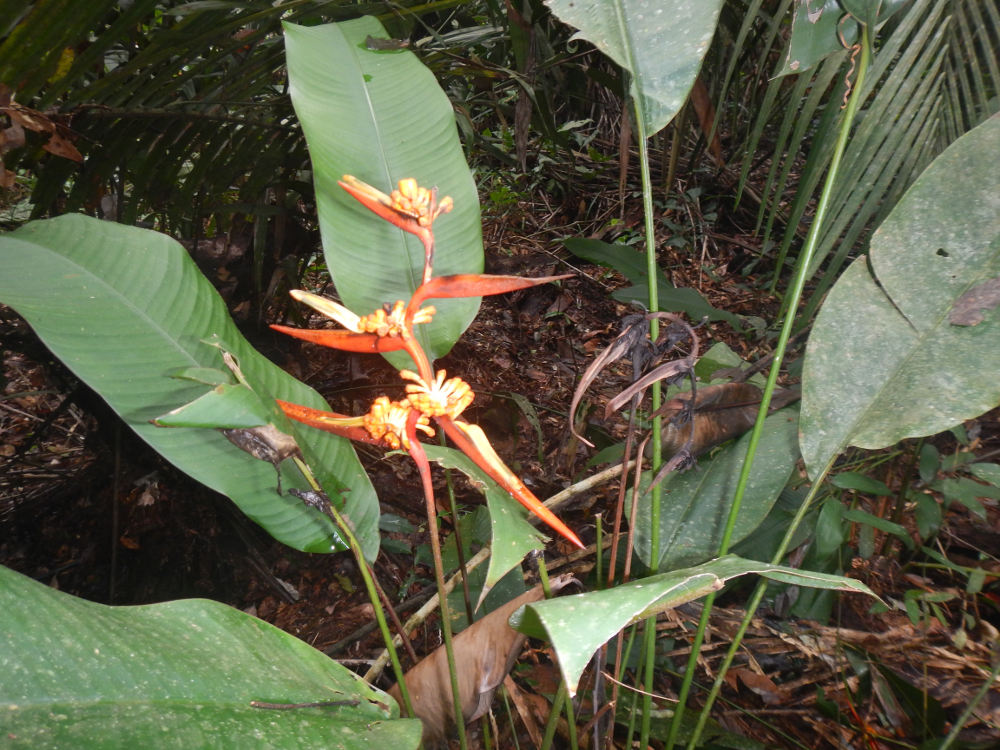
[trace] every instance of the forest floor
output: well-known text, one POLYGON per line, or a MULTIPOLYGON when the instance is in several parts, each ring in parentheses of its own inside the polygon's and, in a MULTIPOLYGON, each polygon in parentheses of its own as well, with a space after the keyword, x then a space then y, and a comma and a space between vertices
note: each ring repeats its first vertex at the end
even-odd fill
MULTIPOLYGON (((206 490, 172 468, 123 427, 103 403, 50 356, 14 312, 0 308, 3 349, 0 432, 0 563, 64 591, 103 603, 136 604, 188 597, 208 597, 257 615, 362 672, 382 648, 369 605, 350 554, 310 555, 283 547, 246 519, 228 500, 206 490)), ((772 747, 910 747, 955 719, 983 682, 1000 621, 996 574, 1000 574, 1000 508, 991 500, 984 522, 959 505, 949 509, 935 545, 952 560, 993 566, 980 598, 968 595, 952 571, 909 566, 906 550, 879 534, 872 558, 844 559, 844 568, 894 607, 876 615, 860 597, 843 598, 829 624, 790 619, 762 609, 714 716, 722 726, 772 747), (900 605, 911 590, 942 594, 937 613, 915 625, 900 605), (905 702, 925 702, 928 728, 917 727, 905 702)), ((601 235, 600 226, 575 224, 566 210, 538 218, 537 206, 513 206, 486 217, 487 271, 533 275, 575 273, 569 281, 484 300, 479 316, 440 366, 470 382, 478 397, 465 416, 484 427, 500 454, 541 499, 549 497, 592 471, 589 451, 569 433, 568 407, 583 370, 616 336, 622 316, 635 311, 609 297, 625 281, 613 271, 574 260, 557 241, 564 236, 601 235)), ((358 450, 378 492, 383 512, 410 522, 389 533, 374 569, 403 617, 418 607, 433 590, 416 472, 407 459, 362 448, 358 450)), ((772 321, 779 305, 743 273, 752 241, 733 230, 728 237, 706 237, 697 263, 690 263, 690 250, 664 249, 659 262, 676 286, 699 289, 715 307, 772 321)), ((265 353, 326 396, 337 411, 361 413, 375 396, 400 387, 388 364, 278 339, 266 331, 246 333, 265 353)), ((523 653, 515 682, 526 698, 515 721, 501 720, 499 747, 513 747, 511 732, 518 732, 522 747, 531 746, 530 724, 544 725, 544 708, 555 689, 551 656, 536 642, 523 653)), ((700 683, 709 683, 740 617, 745 590, 737 589, 722 599, 701 664, 700 683)), ((627 364, 601 377, 588 394, 590 426, 614 440, 624 436, 623 418, 602 418, 604 402, 627 382, 627 364)), ((572 529, 592 529, 595 515, 612 516, 618 485, 609 482, 559 513, 572 529)), ((666 662, 682 670, 690 631, 700 612, 690 606, 662 620, 666 662)), ((721 340, 748 362, 766 354, 768 342, 716 322, 700 329, 704 347, 721 340)), ((963 736, 970 741, 998 741, 1000 691, 992 691, 963 736)), ((1000 449, 1000 410, 966 425, 978 456, 1000 449)), ((549 569, 572 571, 586 583, 588 560, 570 562, 567 548, 555 541, 549 569)), ((410 634, 420 655, 439 645, 433 620, 410 634)), ((905 453, 887 473, 894 491, 914 480, 905 453)), ((455 496, 464 509, 483 503, 478 493, 458 481, 455 496)), ((886 514, 878 499, 858 496, 859 507, 886 514)), ((946 435, 935 440, 943 454, 963 448, 946 435)), ((673 697, 676 685, 664 672, 658 692, 673 697)), ((619 228, 636 227, 635 217, 625 217, 619 228)))

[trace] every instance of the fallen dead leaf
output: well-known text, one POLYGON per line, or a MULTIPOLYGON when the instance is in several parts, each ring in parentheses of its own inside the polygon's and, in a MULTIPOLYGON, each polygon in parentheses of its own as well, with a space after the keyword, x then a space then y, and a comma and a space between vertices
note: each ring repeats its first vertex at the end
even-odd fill
MULTIPOLYGON (((542 586, 536 586, 472 624, 453 639, 453 647, 458 676, 459 695, 464 722, 468 723, 483 715, 489 708, 494 692, 510 671, 526 640, 525 636, 509 626, 508 619, 520 606, 543 599, 542 586)), ((405 679, 415 714, 423 722, 425 742, 441 742, 454 722, 453 703, 446 652, 443 645, 406 673, 405 679)), ((551 579, 551 588, 555 592, 566 586, 573 579, 568 574, 551 579)), ((398 685, 387 691, 402 705, 398 685)))

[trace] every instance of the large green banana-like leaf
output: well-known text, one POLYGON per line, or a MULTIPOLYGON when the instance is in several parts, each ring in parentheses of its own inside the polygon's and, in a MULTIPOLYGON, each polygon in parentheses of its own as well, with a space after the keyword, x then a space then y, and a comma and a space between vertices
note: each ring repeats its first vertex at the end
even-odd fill
POLYGON ((809 341, 803 374, 801 440, 802 454, 813 477, 847 445, 873 449, 890 446, 902 438, 934 434, 1000 405, 1000 257, 1000 171, 996 170, 995 155, 1000 152, 1000 116, 994 116, 949 147, 920 177, 873 236, 870 259, 856 259, 832 289, 817 318, 809 341))
POLYGON ((863 583, 847 578, 747 560, 730 555, 693 567, 655 575, 609 589, 561 597, 529 605, 512 616, 511 625, 530 636, 546 638, 551 641, 558 657, 560 670, 571 692, 575 692, 580 677, 596 650, 628 624, 718 591, 730 579, 749 574, 758 574, 771 580, 807 587, 856 592, 875 596, 863 583))
MULTIPOLYGON (((217 430, 155 427, 148 421, 205 394, 207 386, 170 375, 196 366, 225 370, 220 350, 205 340, 216 336, 236 357, 251 386, 271 404, 276 397, 322 409, 328 408, 320 396, 257 353, 236 329, 221 299, 178 243, 163 234, 75 215, 33 223, 0 238, 0 301, 18 310, 52 351, 85 382, 97 391, 144 440, 187 474, 229 497, 250 517, 283 543, 306 551, 330 551, 337 542, 331 522, 293 496, 277 493, 275 468, 238 449, 217 430)), ((378 550, 378 506, 373 489, 349 442, 320 431, 285 425, 295 435, 310 464, 334 500, 345 486, 345 508, 370 560, 378 550)), ((282 466, 282 487, 309 488, 297 471, 287 461, 282 466)))
POLYGON ((812 0, 797 0, 792 21, 792 31, 784 64, 779 75, 803 72, 814 66, 825 57, 843 50, 845 45, 854 45, 860 36, 860 24, 867 25, 873 35, 881 24, 901 9, 910 0, 825 0, 821 5, 812 0))
POLYGON ((722 0, 704 0, 697 2, 682 0, 549 0, 548 4, 561 20, 580 30, 575 36, 587 40, 631 74, 631 92, 643 119, 647 136, 651 136, 666 126, 685 102, 713 36, 722 0))
MULTIPOLYGON (((344 304, 358 314, 368 314, 385 304, 408 299, 421 281, 424 252, 419 240, 376 217, 338 186, 337 181, 348 173, 388 194, 401 178, 415 178, 422 186, 439 188, 439 196, 452 196, 455 208, 435 221, 436 248, 434 275, 481 272, 483 257, 478 196, 460 144, 451 105, 431 73, 407 50, 376 51, 367 49, 366 38, 388 36, 376 19, 367 18, 310 28, 286 24, 285 35, 292 100, 307 139, 312 162, 321 230, 328 267, 344 304)), ((434 301, 438 311, 432 323, 417 328, 422 345, 432 358, 444 356, 475 316, 479 302, 477 298, 434 301)), ((410 362, 405 354, 388 357, 397 365, 410 362)))
POLYGON ((416 720, 399 719, 397 703, 327 657, 292 636, 226 605, 197 599, 142 606, 110 607, 71 597, 0 566, 0 672, 0 710, 3 716, 3 747, 12 749, 105 748, 337 748, 363 750, 377 744, 402 749, 418 746, 422 725, 416 720), (288 704, 326 703, 316 707, 288 708, 288 704), (252 701, 278 705, 274 708, 254 707, 252 701))

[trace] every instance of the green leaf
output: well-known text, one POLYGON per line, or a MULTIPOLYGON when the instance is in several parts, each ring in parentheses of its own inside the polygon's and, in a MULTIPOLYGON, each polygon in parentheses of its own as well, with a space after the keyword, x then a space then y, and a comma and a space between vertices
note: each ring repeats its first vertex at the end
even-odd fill
MULTIPOLYGON (((364 44, 367 37, 383 38, 389 36, 376 19, 367 17, 348 22, 312 27, 285 24, 285 37, 292 102, 307 139, 312 163, 321 232, 327 264, 345 306, 362 316, 397 300, 407 300, 420 283, 425 251, 418 239, 379 219, 336 184, 347 173, 388 194, 402 178, 415 178, 422 186, 439 188, 439 195, 454 198, 454 210, 435 221, 434 276, 483 271, 483 252, 477 191, 459 142, 452 106, 430 72, 408 50, 371 51, 364 44)), ((417 327, 418 338, 432 359, 445 355, 475 316, 480 298, 434 300, 437 312, 432 323, 417 327)), ((409 356, 397 352, 386 357, 397 366, 409 366, 409 356)))
POLYGON ((251 428, 268 424, 271 410, 256 393, 244 384, 221 384, 191 402, 168 412, 152 420, 158 425, 166 427, 251 428))
POLYGON ((985 312, 984 321, 974 325, 953 324, 949 318, 968 291, 1000 274, 1000 217, 995 200, 1000 191, 1000 174, 989 155, 1000 153, 1000 119, 993 117, 955 142, 920 176, 873 237, 870 258, 857 258, 831 290, 810 335, 803 375, 801 450, 811 476, 816 476, 831 459, 849 445, 872 449, 887 447, 904 438, 934 434, 994 408, 1000 401, 1000 315, 995 308, 985 312))
POLYGON ((985 498, 1000 499, 1000 487, 981 484, 968 477, 959 477, 936 481, 930 486, 935 490, 940 491, 949 502, 957 502, 963 505, 981 519, 985 521, 987 517, 986 511, 979 499, 985 498))
MULTIPOLYGON (((665 483, 660 516, 660 572, 681 566, 699 563, 716 555, 724 529, 730 504, 746 453, 750 433, 689 471, 669 476, 665 483)), ((766 419, 732 541, 737 542, 752 532, 766 517, 785 485, 798 458, 796 409, 783 409, 766 419)), ((637 517, 634 521, 636 553, 645 564, 651 564, 649 493, 640 499, 637 517)))
POLYGON ((914 493, 912 497, 915 506, 914 515, 917 526, 918 533, 921 539, 929 539, 940 529, 942 517, 941 507, 932 495, 923 493, 914 493))
POLYGON ((532 551, 545 548, 545 536, 527 521, 527 511, 513 498, 486 474, 465 454, 452 448, 423 444, 427 457, 447 468, 462 471, 484 494, 488 503, 492 533, 491 554, 481 600, 506 573, 521 563, 525 556, 532 551))
MULTIPOLYGON (((648 303, 648 276, 644 254, 626 245, 609 243, 599 240, 580 238, 571 238, 563 241, 564 246, 574 255, 590 262, 614 269, 626 277, 634 286, 616 291, 611 296, 622 302, 638 302, 644 306, 648 303)), ((739 330, 742 326, 740 319, 735 314, 713 307, 702 295, 692 288, 678 288, 673 286, 661 269, 657 273, 658 296, 661 311, 684 312, 696 323, 706 316, 709 320, 725 320, 739 330)))
MULTIPOLYGON (((230 498, 251 518, 281 542, 298 549, 320 552, 342 547, 329 520, 291 495, 278 495, 274 468, 238 449, 216 430, 155 427, 149 420, 204 395, 204 384, 170 375, 182 372, 205 374, 200 368, 225 370, 220 348, 206 341, 214 336, 225 340, 258 396, 282 399, 321 409, 329 408, 320 396, 256 352, 237 331, 221 299, 178 243, 163 234, 75 215, 32 223, 0 238, 0 299, 25 317, 42 340, 75 374, 97 391, 138 435, 182 471, 230 498)), ((331 498, 347 486, 345 513, 351 518, 369 560, 378 553, 377 498, 348 440, 283 421, 277 426, 293 435, 331 498)), ((281 486, 308 489, 308 484, 289 462, 282 466, 281 486)))
POLYGON ((171 373, 171 377, 189 380, 207 385, 214 386, 233 383, 235 379, 231 373, 215 368, 193 367, 189 368, 184 368, 173 373, 171 373))
POLYGON ((1000 465, 992 463, 987 463, 975 463, 969 464, 968 468, 976 477, 997 487, 1000 487, 1000 465))
POLYGON ((839 0, 844 9, 856 19, 874 29, 904 7, 911 0, 839 0))
POLYGON ((5 748, 220 748, 273 747, 366 749, 375 744, 414 749, 421 738, 420 722, 401 718, 394 701, 315 649, 268 624, 220 603, 196 599, 142 606, 113 607, 92 603, 59 592, 0 566, 0 610, 5 614, 0 646, 0 704, 5 748), (348 705, 274 710, 251 707, 251 701, 287 704, 339 701, 348 705))
POLYGON ((929 483, 936 477, 941 465, 940 455, 936 447, 929 443, 924 443, 920 448, 919 464, 918 469, 920 479, 925 483, 929 483))
POLYGON ((528 605, 511 617, 511 624, 520 631, 534 637, 545 637, 554 645, 562 674, 571 692, 575 694, 577 683, 594 652, 624 627, 648 616, 699 598, 719 589, 730 579, 752 573, 786 583, 814 588, 850 591, 874 595, 864 584, 851 579, 751 561, 733 556, 727 556, 694 567, 656 575, 609 589, 568 596, 528 605))
POLYGON ((845 14, 838 0, 797 0, 793 13, 792 24, 792 31, 783 65, 777 76, 800 73, 814 67, 826 57, 844 49, 844 41, 848 46, 855 43, 859 36, 859 26, 853 19, 841 24, 841 20, 845 14))
POLYGON ((842 517, 846 520, 896 536, 910 549, 914 549, 914 543, 905 527, 901 525, 859 509, 845 509, 842 517))
POLYGON ((584 38, 631 74, 630 92, 642 115, 647 136, 651 136, 667 125, 685 102, 713 36, 722 0, 705 0, 693 3, 680 0, 550 0, 547 4, 562 21, 580 30, 573 38, 584 38))
POLYGON ((892 495, 891 491, 885 483, 857 472, 844 472, 834 476, 831 480, 831 484, 839 488, 859 491, 868 494, 882 496, 892 495))

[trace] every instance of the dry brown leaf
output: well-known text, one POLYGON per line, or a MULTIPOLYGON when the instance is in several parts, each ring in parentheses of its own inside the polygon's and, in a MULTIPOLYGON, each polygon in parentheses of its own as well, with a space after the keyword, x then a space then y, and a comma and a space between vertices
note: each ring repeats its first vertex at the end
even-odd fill
POLYGON ((221 431, 228 440, 257 459, 271 463, 276 467, 286 459, 293 456, 301 456, 297 443, 293 437, 280 431, 272 423, 267 425, 245 429, 222 429, 221 431))
POLYGON ((768 677, 745 668, 736 668, 730 672, 736 677, 748 688, 762 699, 766 705, 781 705, 785 703, 788 697, 783 690, 768 677))
POLYGON ((78 162, 83 162, 83 156, 68 138, 64 137, 55 131, 43 146, 44 150, 55 155, 78 162))
POLYGON ((12 123, 10 127, 6 128, 0 132, 0 154, 19 148, 24 146, 26 141, 23 127, 16 123, 12 123))
POLYGON ((15 173, 5 169, 0 161, 0 188, 8 189, 13 188, 16 183, 16 177, 15 173))
MULTIPOLYGON (((663 429, 663 444, 666 454, 675 453, 681 449, 693 432, 691 454, 696 456, 751 429, 755 421, 761 398, 761 390, 747 383, 726 383, 702 388, 696 390, 693 421, 683 423, 678 419, 691 398, 690 392, 679 394, 665 403, 657 412, 666 419, 663 429)), ((786 406, 799 398, 799 392, 791 389, 777 389, 773 394, 771 404, 772 411, 786 406)))
MULTIPOLYGON (((453 647, 458 676, 459 695, 464 722, 468 723, 483 715, 489 708, 494 692, 510 671, 526 640, 526 636, 514 630, 507 622, 510 616, 523 605, 541 600, 544 596, 541 586, 536 586, 472 624, 453 638, 453 647)), ((415 714, 423 722, 425 742, 441 742, 454 722, 453 704, 446 652, 443 645, 407 672, 405 679, 415 714)), ((551 579, 551 587, 554 592, 566 586, 573 579, 568 574, 551 579)), ((402 705, 398 685, 387 691, 402 705)))
POLYGON ((724 165, 721 144, 717 130, 713 133, 716 114, 710 95, 703 79, 700 74, 696 79, 689 96, 692 105, 696 113, 701 130, 707 139, 712 133, 712 139, 707 146, 717 165, 724 165))
POLYGON ((0 107, 0 110, 7 114, 13 123, 17 123, 24 128, 41 133, 54 133, 56 128, 55 123, 43 113, 11 101, 7 106, 0 107))
POLYGON ((529 704, 529 700, 531 696, 527 696, 508 675, 504 680, 504 686, 514 706, 532 741, 532 747, 541 747, 543 739, 542 732, 534 712, 529 704))

